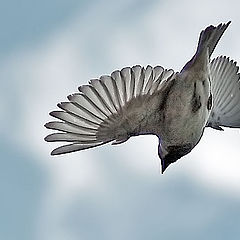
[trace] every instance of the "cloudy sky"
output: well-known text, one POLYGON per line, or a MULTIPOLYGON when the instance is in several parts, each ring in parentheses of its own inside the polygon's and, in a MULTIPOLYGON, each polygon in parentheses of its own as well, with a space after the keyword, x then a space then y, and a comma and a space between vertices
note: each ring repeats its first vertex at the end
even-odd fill
POLYGON ((196 48, 199 32, 208 25, 232 20, 232 23, 220 42, 213 56, 226 55, 240 62, 240 22, 238 1, 194 1, 122 0, 118 1, 98 0, 79 1, 75 0, 48 1, 44 0, 38 2, 23 0, 22 1, 1 1, 0 28, 0 78, 1 82, 0 95, 0 162, 0 188, 1 192, 0 207, 0 238, 8 240, 16 239, 31 240, 119 239, 202 239, 237 239, 240 233, 240 147, 240 137, 239 130, 225 129, 224 133, 207 128, 201 141, 193 151, 168 169, 164 175, 159 174, 159 165, 157 153, 157 139, 153 136, 146 136, 130 139, 127 143, 117 146, 107 146, 59 157, 51 157, 49 153, 56 145, 43 142, 44 136, 50 132, 42 126, 51 119, 47 114, 56 107, 56 103, 65 100, 67 95, 76 91, 79 85, 86 84, 88 80, 124 67, 138 64, 145 65, 158 65, 178 71, 192 56, 196 48))

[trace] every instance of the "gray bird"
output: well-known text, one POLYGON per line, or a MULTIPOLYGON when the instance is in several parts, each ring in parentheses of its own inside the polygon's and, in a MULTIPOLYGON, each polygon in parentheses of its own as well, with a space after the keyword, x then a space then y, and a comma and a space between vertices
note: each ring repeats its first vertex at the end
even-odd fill
POLYGON ((71 142, 53 150, 51 155, 58 155, 95 147, 110 142, 114 145, 123 143, 133 136, 149 134, 156 135, 159 139, 158 154, 161 160, 162 174, 169 165, 188 153, 195 147, 202 137, 205 127, 211 127, 218 130, 223 130, 220 126, 236 128, 240 128, 240 85, 238 69, 235 62, 224 56, 217 57, 211 61, 210 58, 218 42, 230 23, 220 24, 216 27, 211 25, 201 32, 196 53, 180 72, 165 69, 160 66, 149 66, 145 68, 138 65, 117 70, 108 75, 102 76, 98 79, 91 80, 88 85, 79 86, 79 92, 68 96, 68 101, 59 103, 58 107, 62 110, 50 112, 50 115, 60 120, 45 124, 46 128, 60 131, 49 135, 44 139, 49 142, 71 142))

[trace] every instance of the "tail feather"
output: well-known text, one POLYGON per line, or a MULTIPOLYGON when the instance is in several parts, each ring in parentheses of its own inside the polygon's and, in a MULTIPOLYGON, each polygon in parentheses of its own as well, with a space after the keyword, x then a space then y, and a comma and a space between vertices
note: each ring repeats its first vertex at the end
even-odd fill
POLYGON ((205 49, 208 48, 208 53, 210 58, 215 48, 221 37, 229 25, 230 25, 231 21, 227 22, 229 23, 224 24, 220 24, 216 27, 212 26, 212 25, 208 27, 200 33, 200 36, 198 44, 197 53, 198 54, 205 49))
POLYGON ((204 68, 208 66, 209 62, 209 60, 217 44, 225 31, 229 25, 230 25, 231 21, 227 22, 229 23, 223 24, 222 23, 217 26, 216 27, 211 25, 201 32, 199 38, 197 50, 195 54, 190 61, 187 62, 181 71, 182 73, 186 70, 188 70, 192 67, 200 68, 204 68))

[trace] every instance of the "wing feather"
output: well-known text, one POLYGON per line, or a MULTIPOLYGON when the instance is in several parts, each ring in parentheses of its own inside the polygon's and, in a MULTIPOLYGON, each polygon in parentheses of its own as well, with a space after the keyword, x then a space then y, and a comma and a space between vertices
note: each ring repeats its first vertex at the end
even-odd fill
POLYGON ((97 129, 82 127, 71 124, 67 122, 51 121, 53 122, 46 123, 45 126, 46 128, 60 131, 68 133, 86 134, 91 134, 89 133, 96 134, 97 130, 97 129))
POLYGON ((229 58, 221 56, 217 58, 213 59, 210 65, 210 69, 212 80, 213 107, 209 116, 208 125, 217 129, 221 129, 220 125, 221 126, 230 127, 240 127, 240 79, 239 68, 233 60, 230 61, 229 58))
POLYGON ((155 76, 155 74, 152 67, 151 66, 147 66, 145 77, 146 81, 146 84, 144 90, 144 94, 148 94, 152 86, 155 76))
POLYGON ((153 67, 149 66, 145 68, 137 65, 132 68, 128 67, 113 72, 110 76, 106 75, 102 76, 98 79, 91 80, 88 85, 79 86, 79 92, 68 96, 69 102, 62 102, 57 105, 64 111, 54 111, 49 114, 62 121, 53 121, 45 124, 46 128, 58 131, 48 135, 45 140, 51 142, 71 142, 52 151, 52 155, 62 154, 81 150, 101 145, 108 142, 114 141, 113 144, 118 144, 127 141, 130 136, 149 133, 153 133, 153 129, 157 124, 152 120, 152 116, 155 112, 161 101, 161 86, 166 82, 170 81, 174 76, 173 70, 166 70, 160 66, 153 67))
POLYGON ((144 68, 140 67, 142 66, 137 65, 132 68, 133 74, 131 74, 135 76, 135 82, 134 91, 135 89, 133 96, 137 97, 138 96, 141 94, 142 94, 144 82, 144 68))
POLYGON ((115 83, 115 90, 117 94, 120 106, 123 107, 125 103, 125 89, 121 76, 121 72, 118 70, 114 71, 111 75, 111 76, 115 83))

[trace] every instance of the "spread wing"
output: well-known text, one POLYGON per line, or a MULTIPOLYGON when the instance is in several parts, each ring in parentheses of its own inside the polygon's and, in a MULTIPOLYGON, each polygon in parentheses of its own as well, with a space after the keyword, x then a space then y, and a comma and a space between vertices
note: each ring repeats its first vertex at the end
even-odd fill
POLYGON ((212 127, 219 130, 223 130, 220 126, 236 128, 240 128, 240 75, 238 72, 239 68, 233 60, 230 61, 229 58, 221 56, 217 58, 213 59, 210 65, 210 70, 212 78, 212 85, 213 105, 208 122, 208 126, 212 127))
POLYGON ((49 114, 59 120, 45 124, 46 128, 59 131, 46 136, 45 140, 49 142, 71 142, 59 147, 52 151, 52 155, 62 154, 94 147, 113 141, 113 145, 127 141, 130 136, 154 132, 152 128, 154 116, 152 116, 161 101, 161 90, 174 78, 175 74, 173 70, 167 70, 159 66, 154 67, 148 66, 145 68, 138 65, 131 68, 128 67, 115 71, 109 76, 102 76, 98 79, 91 80, 88 85, 79 86, 79 92, 68 96, 68 101, 57 104, 61 111, 54 111, 49 114))

